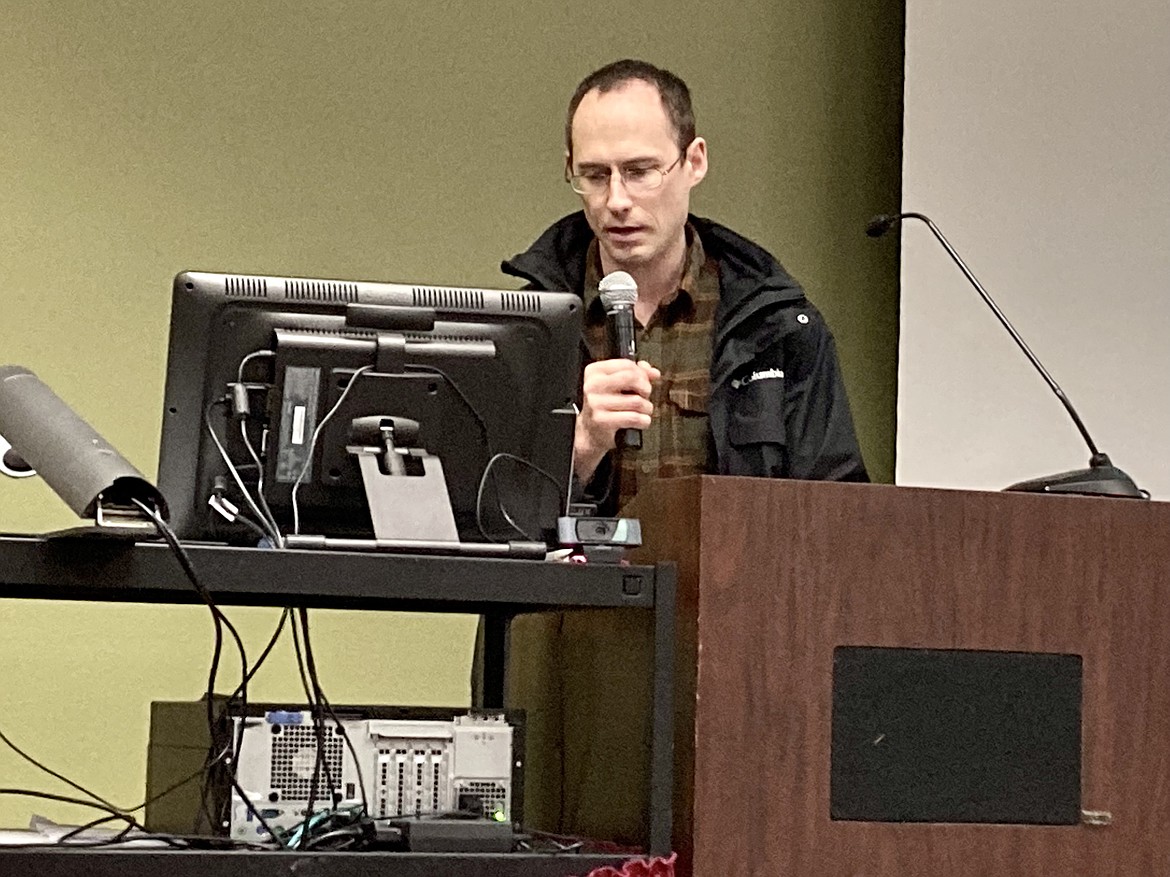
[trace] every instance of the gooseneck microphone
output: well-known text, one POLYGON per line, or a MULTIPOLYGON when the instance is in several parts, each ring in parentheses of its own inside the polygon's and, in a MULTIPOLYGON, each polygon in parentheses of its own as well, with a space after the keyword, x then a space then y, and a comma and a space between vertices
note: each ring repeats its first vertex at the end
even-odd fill
MULTIPOLYGON (((622 358, 637 362, 634 310, 638 292, 636 283, 629 273, 617 270, 605 276, 598 286, 607 316, 612 358, 622 358)), ((638 449, 642 448, 642 431, 637 429, 624 428, 617 431, 615 438, 616 447, 638 449)))
POLYGON ((946 238, 930 218, 918 212, 906 212, 895 215, 877 215, 866 225, 866 234, 871 237, 881 237, 896 223, 906 219, 921 220, 929 229, 1044 380, 1065 408, 1090 451, 1089 468, 1026 481, 1009 486, 1006 490, 1049 493, 1093 495, 1148 499, 1149 493, 1139 489, 1128 474, 1113 466, 1107 454, 1099 451, 1083 422, 1068 398, 946 238))

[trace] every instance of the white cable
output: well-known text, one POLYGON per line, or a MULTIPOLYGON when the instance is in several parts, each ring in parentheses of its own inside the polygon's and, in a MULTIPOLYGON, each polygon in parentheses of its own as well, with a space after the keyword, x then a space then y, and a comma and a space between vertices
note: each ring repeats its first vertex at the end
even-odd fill
MULTIPOLYGON (((257 497, 259 505, 262 510, 261 517, 267 522, 271 524, 272 530, 279 534, 279 526, 271 512, 264 498, 264 468, 259 456, 251 442, 247 429, 246 421, 241 420, 240 425, 242 440, 257 469, 257 497)), ((284 548, 283 536, 277 547, 284 548)))
POLYGON ((572 502, 573 484, 576 460, 575 437, 576 418, 580 416, 581 411, 575 401, 572 406, 575 414, 574 431, 573 441, 571 447, 570 464, 568 476, 568 482, 565 493, 566 500, 565 513, 566 517, 570 515, 572 502))
POLYGON ((237 378, 238 383, 244 383, 243 375, 246 364, 253 359, 264 357, 275 357, 275 352, 267 349, 261 349, 252 352, 243 357, 238 367, 237 378))
POLYGON ((279 530, 274 528, 259 509, 242 479, 236 467, 229 457, 226 450, 215 431, 211 423, 208 411, 204 411, 204 424, 225 465, 252 511, 265 527, 267 534, 278 548, 283 547, 284 542, 279 530))

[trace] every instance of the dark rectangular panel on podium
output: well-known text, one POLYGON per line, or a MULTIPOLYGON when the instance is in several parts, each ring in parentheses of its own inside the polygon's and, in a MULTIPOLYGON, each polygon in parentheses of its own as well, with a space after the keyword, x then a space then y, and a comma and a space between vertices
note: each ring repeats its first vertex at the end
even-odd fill
POLYGON ((1082 662, 1078 655, 951 649, 906 649, 839 646, 834 652, 830 812, 833 819, 894 822, 964 822, 1074 825, 1080 822, 1082 662))

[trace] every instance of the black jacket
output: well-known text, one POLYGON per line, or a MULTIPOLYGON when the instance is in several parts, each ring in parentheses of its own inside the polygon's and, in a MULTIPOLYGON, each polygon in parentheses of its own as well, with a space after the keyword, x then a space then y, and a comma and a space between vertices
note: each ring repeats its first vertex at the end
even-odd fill
MULTIPOLYGON (((745 238, 714 222, 693 216, 688 219, 699 234, 705 253, 718 261, 721 290, 714 335, 708 410, 714 458, 709 469, 718 474, 824 480, 867 481, 830 330, 798 284, 769 253, 745 238)), ((504 272, 527 280, 533 289, 583 292, 586 254, 593 236, 582 211, 554 223, 527 251, 501 264, 504 272)))

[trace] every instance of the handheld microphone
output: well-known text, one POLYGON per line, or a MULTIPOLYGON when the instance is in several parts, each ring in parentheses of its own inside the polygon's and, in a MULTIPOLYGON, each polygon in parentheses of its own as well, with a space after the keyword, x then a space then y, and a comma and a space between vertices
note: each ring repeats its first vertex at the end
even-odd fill
MULTIPOLYGON (((623 271, 616 271, 605 276, 599 284, 602 302, 607 314, 612 356, 637 362, 634 308, 637 298, 637 285, 631 275, 623 271)), ((624 428, 617 431, 615 438, 617 448, 641 449, 642 445, 642 431, 637 429, 624 428)))
POLYGON ((1020 482, 1004 489, 1012 491, 1089 495, 1149 499, 1149 493, 1137 487, 1130 476, 1112 464, 1107 454, 1099 451, 1083 422, 1066 395, 1025 342, 933 221, 923 214, 915 212, 907 212, 894 215, 877 215, 867 223, 866 234, 871 237, 881 237, 896 223, 906 219, 916 219, 924 222, 981 297, 1066 409, 1090 451, 1089 468, 1020 482))

